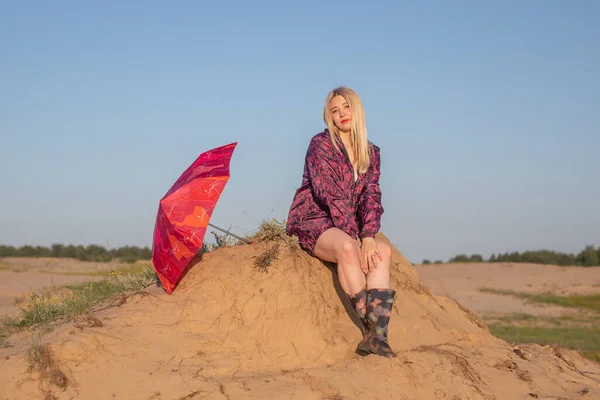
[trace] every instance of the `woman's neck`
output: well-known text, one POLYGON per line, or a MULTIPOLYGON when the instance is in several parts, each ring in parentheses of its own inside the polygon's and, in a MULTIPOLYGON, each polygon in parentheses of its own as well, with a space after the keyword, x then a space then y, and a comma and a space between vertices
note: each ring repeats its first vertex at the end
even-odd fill
POLYGON ((351 139, 350 132, 344 132, 338 131, 338 134, 340 138, 346 147, 349 147, 351 144, 351 139))

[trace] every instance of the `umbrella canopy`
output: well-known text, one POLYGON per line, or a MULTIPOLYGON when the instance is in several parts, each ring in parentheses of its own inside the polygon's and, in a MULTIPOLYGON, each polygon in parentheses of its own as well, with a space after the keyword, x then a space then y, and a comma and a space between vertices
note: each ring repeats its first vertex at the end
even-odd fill
POLYGON ((201 154, 197 158, 179 178, 160 201, 155 225, 152 252, 152 260, 158 276, 166 292, 171 294, 190 261, 202 247, 208 223, 218 200, 230 176, 229 166, 232 154, 237 144, 237 142, 213 149, 201 154))

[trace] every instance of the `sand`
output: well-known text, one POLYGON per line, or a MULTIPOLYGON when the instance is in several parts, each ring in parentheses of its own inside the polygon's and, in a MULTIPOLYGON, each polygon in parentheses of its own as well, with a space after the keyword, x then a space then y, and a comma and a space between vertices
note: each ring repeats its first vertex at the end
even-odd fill
POLYGON ((118 305, 57 327, 41 337, 49 367, 41 372, 27 372, 26 352, 31 346, 31 334, 23 333, 9 338, 9 347, 0 350, 0 399, 343 399, 600 399, 600 366, 571 351, 561 351, 548 346, 528 345, 515 347, 491 335, 479 317, 449 297, 436 294, 423 284, 415 268, 395 249, 393 255, 392 286, 398 292, 390 324, 389 341, 399 357, 389 359, 376 356, 360 357, 353 352, 362 337, 332 272, 324 264, 300 251, 282 247, 276 260, 264 274, 254 266, 255 259, 273 244, 260 243, 252 245, 222 248, 208 254, 191 270, 171 297, 155 286, 125 299, 118 305))
POLYGON ((481 292, 482 287, 500 290, 510 290, 515 292, 536 293, 550 292, 557 295, 592 294, 600 294, 600 268, 555 266, 551 265, 502 263, 458 263, 437 265, 432 264, 415 266, 423 283, 436 294, 452 298, 479 315, 492 314, 510 314, 517 313, 556 317, 580 312, 578 310, 544 304, 532 304, 518 298, 494 293, 481 292))

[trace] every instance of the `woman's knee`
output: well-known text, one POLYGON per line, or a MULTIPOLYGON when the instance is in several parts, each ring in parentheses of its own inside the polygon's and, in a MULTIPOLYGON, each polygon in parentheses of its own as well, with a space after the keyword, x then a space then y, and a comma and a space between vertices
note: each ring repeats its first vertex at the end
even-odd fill
POLYGON ((349 237, 344 239, 339 242, 336 250, 338 259, 346 262, 354 259, 358 260, 358 251, 357 244, 349 237))
POLYGON ((388 261, 391 260, 392 251, 392 247, 385 241, 381 240, 377 240, 377 247, 384 261, 388 261))

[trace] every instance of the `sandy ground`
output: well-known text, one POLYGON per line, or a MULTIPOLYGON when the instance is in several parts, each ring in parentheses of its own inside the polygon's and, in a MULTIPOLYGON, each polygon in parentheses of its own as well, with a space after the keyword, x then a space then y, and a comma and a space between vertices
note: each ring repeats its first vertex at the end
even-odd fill
POLYGON ((496 314, 507 314, 520 313, 541 316, 558 316, 579 312, 574 309, 541 304, 527 304, 524 300, 511 296, 482 292, 480 288, 487 288, 532 293, 550 292, 559 295, 600 293, 600 268, 570 267, 530 264, 497 263, 492 264, 478 263, 463 263, 465 264, 417 265, 415 267, 423 283, 436 294, 453 298, 467 308, 481 316, 491 313, 496 314))
MULTIPOLYGON (((489 276, 470 265, 434 266, 414 269, 397 249, 393 253, 392 286, 397 292, 389 328, 389 341, 399 356, 389 359, 376 356, 360 357, 353 352, 362 337, 348 304, 330 269, 301 251, 282 248, 277 259, 264 274, 254 265, 255 259, 273 244, 258 244, 219 249, 206 255, 189 273, 170 297, 154 286, 119 302, 117 306, 100 310, 55 328, 41 337, 47 368, 28 372, 27 352, 32 348, 32 333, 26 332, 11 336, 5 348, 0 348, 0 399, 293 399, 337 400, 348 399, 483 399, 488 400, 519 399, 600 399, 600 366, 573 352, 537 345, 513 346, 493 336, 478 316, 463 306, 468 303, 478 307, 477 286, 520 290, 520 285, 501 286, 511 281, 510 275, 531 291, 555 281, 560 290, 585 290, 576 277, 543 281, 535 276, 551 269, 528 270, 519 280, 519 268, 507 266, 489 276), (462 306, 451 298, 435 293, 450 288, 451 282, 459 288, 452 296, 464 298, 462 306), (455 281, 460 273, 469 275, 468 284, 455 281), (573 284, 564 286, 569 278, 573 284)), ((598 277, 592 277, 588 284, 593 288, 598 277)))
POLYGON ((73 259, 7 257, 0 259, 0 314, 10 313, 18 310, 15 304, 15 300, 42 288, 48 288, 102 279, 102 276, 68 275, 74 273, 80 273, 106 271, 108 272, 116 268, 122 268, 124 264, 113 263, 83 262, 73 259))

